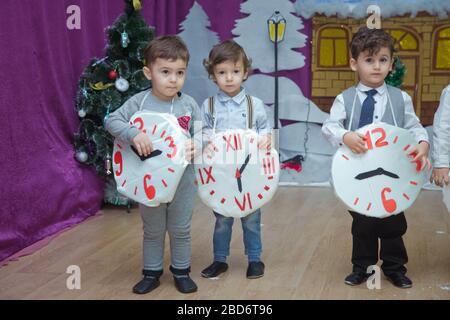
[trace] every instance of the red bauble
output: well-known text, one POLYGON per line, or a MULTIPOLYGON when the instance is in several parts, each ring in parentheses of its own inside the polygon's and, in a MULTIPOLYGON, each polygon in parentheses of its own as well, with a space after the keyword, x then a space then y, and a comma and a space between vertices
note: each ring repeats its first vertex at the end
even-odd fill
POLYGON ((117 71, 113 70, 111 70, 108 75, 109 79, 114 80, 118 77, 118 75, 117 71))

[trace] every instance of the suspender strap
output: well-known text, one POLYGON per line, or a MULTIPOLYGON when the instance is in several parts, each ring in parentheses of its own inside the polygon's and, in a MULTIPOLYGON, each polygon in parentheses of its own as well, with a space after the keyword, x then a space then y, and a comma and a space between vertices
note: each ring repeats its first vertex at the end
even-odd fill
POLYGON ((250 95, 246 95, 247 103, 247 111, 248 129, 252 129, 253 119, 253 108, 252 99, 250 95))
POLYGON ((210 97, 209 98, 209 114, 212 116, 210 117, 214 117, 214 97, 212 96, 210 97))

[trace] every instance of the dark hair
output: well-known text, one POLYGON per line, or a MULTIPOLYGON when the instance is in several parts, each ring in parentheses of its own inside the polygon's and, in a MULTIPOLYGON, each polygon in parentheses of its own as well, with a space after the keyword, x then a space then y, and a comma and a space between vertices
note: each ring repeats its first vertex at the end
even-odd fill
POLYGON ((358 31, 353 37, 350 43, 350 47, 351 55, 353 59, 358 59, 359 54, 367 50, 370 56, 378 53, 381 48, 388 48, 390 52, 392 59, 394 51, 396 51, 394 47, 395 43, 394 38, 390 36, 387 32, 382 29, 370 29, 366 27, 361 27, 358 31))
POLYGON ((250 73, 251 63, 251 59, 248 58, 243 48, 239 44, 232 40, 226 40, 214 46, 210 52, 208 59, 204 59, 203 64, 207 71, 210 76, 214 74, 214 66, 215 66, 226 61, 232 61, 235 63, 239 61, 242 58, 244 70, 244 74, 246 72, 250 73))
POLYGON ((187 66, 190 57, 188 49, 186 45, 182 39, 178 36, 174 35, 165 35, 156 38, 151 41, 147 46, 144 51, 145 63, 148 67, 152 63, 158 58, 170 60, 175 60, 180 59, 186 62, 187 66))

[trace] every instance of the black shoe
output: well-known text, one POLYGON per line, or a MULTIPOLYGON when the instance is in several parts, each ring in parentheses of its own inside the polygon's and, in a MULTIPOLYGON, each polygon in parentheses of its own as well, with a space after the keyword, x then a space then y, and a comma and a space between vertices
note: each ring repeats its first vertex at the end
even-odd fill
POLYGON ((389 275, 386 275, 387 279, 391 281, 393 284, 395 286, 399 288, 411 288, 412 286, 412 282, 405 274, 398 272, 397 273, 393 273, 389 275))
POLYGON ((214 261, 211 265, 206 268, 201 272, 201 276, 207 278, 212 278, 216 277, 222 273, 226 272, 228 268, 228 264, 224 262, 214 261))
POLYGON ((153 290, 159 286, 160 282, 158 277, 150 276, 144 276, 144 278, 136 284, 133 288, 133 293, 140 294, 145 294, 153 290))
POLYGON ((179 292, 184 293, 189 293, 196 292, 197 290, 197 286, 193 280, 189 277, 190 267, 189 267, 185 269, 179 269, 175 268, 172 266, 170 266, 170 271, 173 273, 174 277, 175 286, 179 292))
POLYGON ((185 275, 181 276, 174 276, 174 279, 175 285, 178 291, 185 294, 195 292, 197 291, 197 286, 195 282, 188 276, 190 275, 185 275))
POLYGON ((347 276, 344 281, 345 283, 346 284, 352 286, 358 285, 366 281, 370 274, 365 273, 361 272, 353 272, 347 276))
POLYGON ((265 267, 264 263, 260 261, 256 262, 249 262, 249 264, 247 270, 246 277, 249 279, 254 279, 262 277, 264 275, 264 271, 265 267))

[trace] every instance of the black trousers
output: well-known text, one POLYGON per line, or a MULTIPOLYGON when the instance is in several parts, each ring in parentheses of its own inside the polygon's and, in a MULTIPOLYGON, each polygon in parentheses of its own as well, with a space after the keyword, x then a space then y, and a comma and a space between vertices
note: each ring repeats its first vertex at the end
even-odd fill
POLYGON ((385 275, 399 272, 405 274, 407 270, 404 265, 408 260, 406 249, 402 237, 405 233, 407 229, 407 223, 403 212, 383 219, 365 216, 352 211, 349 211, 353 218, 352 228, 353 244, 352 256, 353 272, 366 272, 368 266, 376 264, 378 260, 379 238, 380 240, 380 259, 384 261, 381 267, 385 275))

